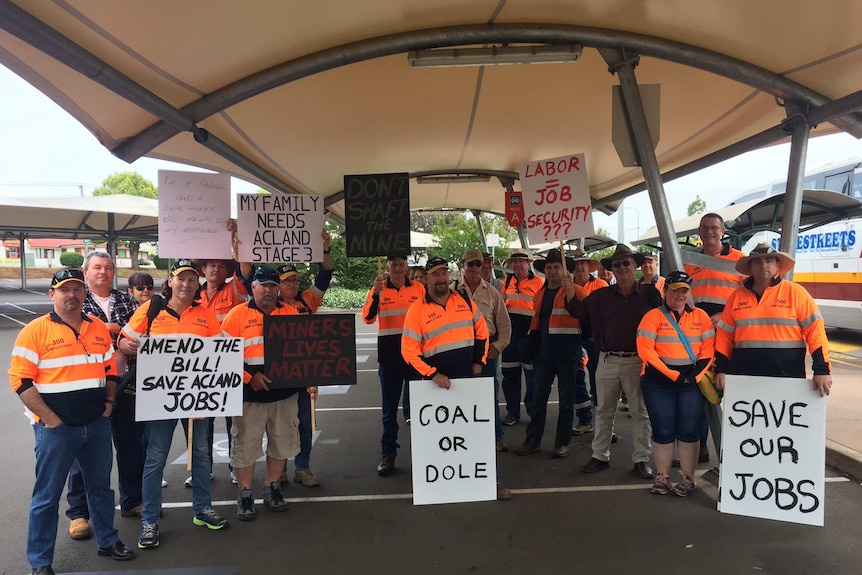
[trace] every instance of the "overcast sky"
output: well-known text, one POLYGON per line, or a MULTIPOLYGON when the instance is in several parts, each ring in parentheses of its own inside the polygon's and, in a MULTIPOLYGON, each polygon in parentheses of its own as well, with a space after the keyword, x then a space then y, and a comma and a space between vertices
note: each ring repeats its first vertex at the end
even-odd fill
MULTIPOLYGON (((155 183, 158 169, 200 171, 193 167, 147 158, 128 164, 114 157, 78 122, 46 96, 4 67, 0 66, 0 183, 0 196, 28 195, 42 197, 64 197, 90 195, 106 176, 121 171, 137 171, 155 183)), ((698 194, 711 210, 723 207, 734 197, 762 183, 786 179, 789 144, 752 152, 667 184, 666 191, 673 218, 685 217, 687 207, 698 194)), ((652 211, 646 192, 626 199, 624 213, 625 239, 618 234, 618 217, 595 213, 594 224, 605 229, 616 239, 633 240, 653 225, 652 211)), ((862 157, 862 143, 845 134, 811 139, 806 170, 810 171, 830 162, 862 157)), ((234 192, 254 192, 258 187, 233 177, 232 188, 234 192)))

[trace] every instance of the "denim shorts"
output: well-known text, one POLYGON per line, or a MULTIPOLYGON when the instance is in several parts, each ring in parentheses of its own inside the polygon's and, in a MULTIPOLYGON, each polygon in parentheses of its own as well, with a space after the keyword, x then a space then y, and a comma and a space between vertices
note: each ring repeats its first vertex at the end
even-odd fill
POLYGON ((704 398, 699 388, 694 384, 680 386, 657 382, 648 376, 643 376, 640 381, 645 405, 649 414, 652 427, 652 441, 659 444, 669 444, 677 440, 683 442, 698 442, 700 438, 700 426, 704 413, 704 398))

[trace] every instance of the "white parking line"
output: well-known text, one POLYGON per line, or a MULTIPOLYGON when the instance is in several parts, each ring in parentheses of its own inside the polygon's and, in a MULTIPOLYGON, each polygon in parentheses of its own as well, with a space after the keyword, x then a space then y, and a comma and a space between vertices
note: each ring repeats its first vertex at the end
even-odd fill
POLYGON ((4 302, 5 304, 10 306, 21 310, 34 315, 38 315, 38 312, 33 311, 29 309, 22 307, 18 305, 7 302, 4 302))
POLYGON ((27 324, 4 314, 0 314, 0 317, 3 317, 18 324, 22 326, 26 326, 27 324))

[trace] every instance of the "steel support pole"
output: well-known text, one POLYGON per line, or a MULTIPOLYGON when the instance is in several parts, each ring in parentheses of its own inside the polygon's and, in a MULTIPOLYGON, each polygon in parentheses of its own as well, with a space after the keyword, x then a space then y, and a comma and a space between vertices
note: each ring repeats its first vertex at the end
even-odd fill
POLYGON ((107 234, 107 240, 106 251, 113 257, 115 264, 115 270, 112 287, 117 290, 118 280, 118 276, 116 263, 118 260, 118 249, 116 229, 115 218, 115 213, 107 213, 107 220, 108 225, 107 234))
POLYGON ((488 251, 483 222, 482 222, 481 218, 482 212, 479 210, 472 209, 474 210, 470 210, 476 220, 481 243, 483 253, 488 251))
POLYGON ((25 245, 26 235, 23 233, 19 233, 18 237, 19 241, 19 255, 21 275, 21 289, 23 290, 27 289, 26 280, 27 276, 26 271, 26 260, 25 245))
MULTIPOLYGON (((802 109, 788 100, 785 104, 788 116, 788 128, 792 129, 790 154, 783 215, 782 220, 783 224, 780 242, 780 250, 795 258, 796 247, 800 221, 803 195, 803 180, 806 161, 808 142, 811 126, 802 109)), ((783 276, 790 281, 794 277, 792 269, 783 276)))

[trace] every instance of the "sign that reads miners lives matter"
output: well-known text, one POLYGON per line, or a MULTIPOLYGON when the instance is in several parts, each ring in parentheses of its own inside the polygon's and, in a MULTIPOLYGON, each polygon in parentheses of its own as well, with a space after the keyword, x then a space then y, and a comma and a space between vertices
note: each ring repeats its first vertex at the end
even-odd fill
POLYGON ((346 256, 351 257, 406 255, 411 253, 410 230, 409 177, 406 172, 385 174, 344 175, 346 243, 346 256))
POLYGON ((595 235, 591 209, 591 202, 584 154, 577 154, 532 162, 519 166, 519 172, 529 241, 533 244, 561 241, 595 235))
POLYGON ((351 314, 322 314, 314 315, 264 316, 264 372, 272 381, 270 388, 304 388, 308 386, 353 385, 357 384, 356 371, 355 317, 351 314))
POLYGON ((239 260, 247 262, 319 262, 323 260, 323 240, 321 234, 324 224, 324 202, 320 196, 299 194, 237 194, 237 230, 239 243, 239 260))
POLYGON ((820 526, 824 525, 825 427, 826 398, 814 391, 810 380, 794 378, 780 378, 727 375, 724 395, 719 511, 726 513, 820 526))
POLYGON ((410 381, 410 394, 412 409, 411 436, 413 495, 415 505, 496 500, 496 468, 493 378, 451 379, 451 389, 439 388, 432 380, 410 381))
POLYGON ((136 421, 149 421, 196 417, 229 416, 241 416, 243 395, 243 340, 239 338, 220 337, 208 338, 192 336, 154 336, 142 338, 138 353, 136 380, 136 421))

